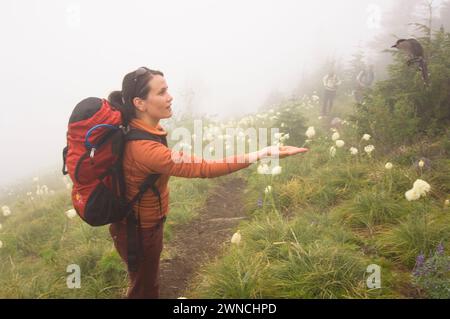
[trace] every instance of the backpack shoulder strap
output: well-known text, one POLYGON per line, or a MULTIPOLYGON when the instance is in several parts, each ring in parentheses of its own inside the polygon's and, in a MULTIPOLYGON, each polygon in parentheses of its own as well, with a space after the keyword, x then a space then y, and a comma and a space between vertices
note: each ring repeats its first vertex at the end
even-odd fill
MULTIPOLYGON (((162 211, 161 199, 159 191, 155 185, 158 179, 160 178, 161 174, 149 174, 142 184, 139 187, 139 191, 133 198, 128 207, 131 209, 136 202, 140 200, 144 193, 150 188, 158 198, 160 206, 160 211, 162 211)), ((151 140, 162 144, 167 146, 167 140, 165 136, 158 135, 154 134, 148 132, 133 128, 128 131, 125 136, 125 141, 144 140, 151 140)))
MULTIPOLYGON (((137 261, 139 256, 138 249, 138 244, 141 240, 137 234, 137 230, 140 225, 140 216, 136 219, 134 213, 129 213, 127 216, 127 247, 128 267, 129 271, 137 271, 137 261)), ((156 182, 160 178, 161 174, 149 174, 144 181, 139 187, 139 191, 138 192, 127 205, 127 211, 132 212, 134 204, 140 201, 145 192, 149 189, 158 197, 160 213, 162 215, 162 205, 160 192, 156 186, 156 182)), ((165 136, 161 136, 137 129, 129 129, 125 134, 125 142, 139 140, 149 140, 157 142, 167 146, 167 141, 165 136)))
POLYGON ((148 132, 132 128, 134 129, 130 129, 128 133, 126 133, 126 141, 143 140, 151 140, 162 144, 166 146, 167 146, 167 141, 166 136, 153 134, 148 132))

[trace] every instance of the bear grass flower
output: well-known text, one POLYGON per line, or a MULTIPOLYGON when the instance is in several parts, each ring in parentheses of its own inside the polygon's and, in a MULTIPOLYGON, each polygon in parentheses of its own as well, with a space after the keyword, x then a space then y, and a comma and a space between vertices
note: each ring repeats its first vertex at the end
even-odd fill
POLYGON ((2 210, 3 216, 5 216, 6 217, 11 215, 11 211, 9 207, 5 205, 6 206, 2 206, 2 210))
POLYGON ((239 245, 239 244, 241 241, 242 237, 240 233, 240 230, 239 230, 235 233, 234 233, 231 239, 231 243, 234 244, 239 245))
POLYGON ((308 139, 312 139, 316 134, 315 128, 311 126, 311 127, 308 128, 305 134, 308 138, 308 139))
POLYGON ((362 138, 362 140, 369 141, 371 139, 371 135, 367 134, 364 134, 362 138))
POLYGON ((431 186, 426 181, 419 179, 414 182, 413 187, 412 189, 408 190, 405 194, 406 199, 409 201, 414 201, 420 199, 420 197, 424 197, 431 190, 431 186))
POLYGON ((357 148, 353 147, 352 146, 349 150, 352 156, 353 155, 357 155, 359 151, 358 150, 357 148))
POLYGON ((280 166, 277 166, 273 167, 271 171, 271 175, 275 176, 276 175, 280 175, 282 172, 282 167, 280 166))
POLYGON ((69 210, 65 212, 66 216, 70 219, 74 218, 77 214, 75 209, 69 209, 69 210))
POLYGON ((405 194, 405 196, 408 201, 413 201, 417 200, 421 197, 419 192, 413 188, 414 189, 408 190, 405 194))
POLYGON ((337 140, 336 142, 336 146, 339 148, 341 148, 345 146, 345 142, 342 140, 337 140))
POLYGON ((425 162, 422 160, 420 160, 418 164, 419 167, 422 168, 425 166, 425 162))
POLYGON ((368 146, 365 146, 364 150, 369 156, 375 149, 376 148, 372 145, 367 145, 368 146))
POLYGON ((334 132, 332 136, 332 140, 335 141, 339 140, 340 136, 341 135, 337 132, 334 132))
POLYGON ((417 179, 413 185, 413 189, 415 189, 419 192, 421 196, 424 196, 431 190, 431 186, 425 181, 421 179, 417 179))
POLYGON ((278 141, 280 139, 283 134, 281 133, 275 133, 273 137, 277 139, 278 141))
POLYGON ((281 142, 288 140, 290 138, 290 134, 288 132, 287 134, 283 134, 281 138, 280 137, 280 141, 283 141, 281 142))
POLYGON ((264 164, 259 165, 257 168, 258 175, 259 174, 264 175, 269 174, 271 173, 269 168, 267 164, 264 163, 264 164))
POLYGON ((385 164, 385 169, 390 170, 393 168, 393 164, 390 162, 389 162, 385 164))
POLYGON ((336 153, 336 148, 337 147, 331 146, 329 152, 331 157, 335 157, 336 153))

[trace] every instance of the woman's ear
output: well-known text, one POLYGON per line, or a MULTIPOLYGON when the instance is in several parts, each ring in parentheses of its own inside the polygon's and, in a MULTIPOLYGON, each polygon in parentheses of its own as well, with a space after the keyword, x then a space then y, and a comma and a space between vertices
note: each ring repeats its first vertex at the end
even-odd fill
POLYGON ((133 100, 133 103, 134 105, 139 111, 144 112, 146 111, 145 103, 144 100, 140 99, 139 97, 135 97, 133 100))

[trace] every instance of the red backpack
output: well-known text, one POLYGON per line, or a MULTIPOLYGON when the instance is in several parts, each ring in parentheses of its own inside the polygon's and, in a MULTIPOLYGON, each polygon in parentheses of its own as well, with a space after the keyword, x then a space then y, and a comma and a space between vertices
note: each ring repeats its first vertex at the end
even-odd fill
POLYGON ((134 204, 139 201, 147 190, 151 189, 159 199, 161 208, 161 201, 159 192, 155 184, 160 174, 150 174, 140 187, 138 192, 129 203, 126 199, 126 190, 122 164, 125 142, 133 140, 153 140, 168 146, 165 137, 130 128, 124 121, 120 111, 106 100, 92 97, 83 100, 75 106, 69 121, 67 135, 67 145, 63 151, 63 175, 69 174, 73 183, 72 196, 73 206, 80 217, 91 226, 100 226, 121 221, 127 219, 129 257, 128 264, 132 269, 135 264, 137 239, 136 234, 139 223, 132 209, 134 204))

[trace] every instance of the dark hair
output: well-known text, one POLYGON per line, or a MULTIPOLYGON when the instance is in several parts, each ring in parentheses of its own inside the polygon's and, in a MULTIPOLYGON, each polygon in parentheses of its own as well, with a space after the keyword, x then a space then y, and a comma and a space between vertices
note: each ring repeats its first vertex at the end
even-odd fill
POLYGON ((147 71, 143 74, 139 75, 138 70, 126 74, 122 82, 122 91, 114 91, 109 94, 108 101, 116 108, 121 111, 125 125, 127 125, 131 119, 136 118, 136 108, 134 105, 133 100, 136 96, 142 99, 146 99, 151 89, 149 82, 155 75, 165 76, 161 71, 153 70, 143 67, 147 71))

